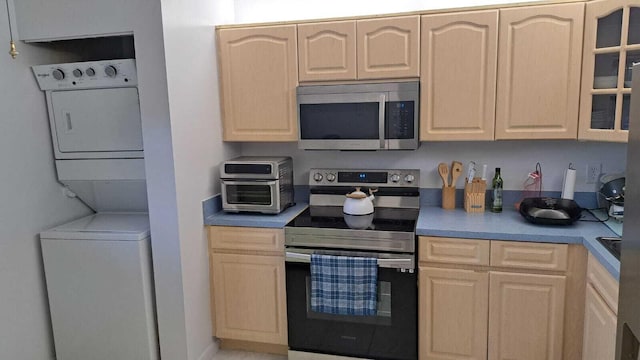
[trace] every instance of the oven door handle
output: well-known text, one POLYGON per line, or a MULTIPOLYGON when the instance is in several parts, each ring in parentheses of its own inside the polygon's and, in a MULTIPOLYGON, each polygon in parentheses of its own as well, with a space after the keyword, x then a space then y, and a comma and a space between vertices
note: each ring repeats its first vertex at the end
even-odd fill
POLYGON ((248 181, 249 180, 232 180, 222 179, 222 183, 226 185, 267 185, 271 186, 276 184, 278 180, 257 179, 248 181))
MULTIPOLYGON (((384 268, 399 268, 404 269, 411 268, 413 264, 413 259, 388 259, 378 258, 377 261, 378 266, 384 268)), ((285 261, 289 262, 310 263, 311 259, 311 254, 306 254, 291 252, 286 251, 285 261)))

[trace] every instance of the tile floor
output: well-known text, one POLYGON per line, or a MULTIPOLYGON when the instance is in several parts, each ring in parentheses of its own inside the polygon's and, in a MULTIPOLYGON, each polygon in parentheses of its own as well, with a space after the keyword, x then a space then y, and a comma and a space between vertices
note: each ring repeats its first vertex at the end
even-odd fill
POLYGON ((244 351, 230 350, 220 350, 214 355, 213 360, 285 360, 288 358, 286 356, 278 355, 267 354, 248 352, 244 351))

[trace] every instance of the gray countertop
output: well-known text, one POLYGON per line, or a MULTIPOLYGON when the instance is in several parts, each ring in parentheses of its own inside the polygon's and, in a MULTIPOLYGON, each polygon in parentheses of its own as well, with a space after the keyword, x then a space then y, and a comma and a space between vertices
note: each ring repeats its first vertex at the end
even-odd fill
POLYGON ((288 208, 279 214, 262 214, 240 213, 229 213, 222 211, 217 212, 205 218, 204 225, 221 226, 261 227, 264 228, 283 228, 289 222, 308 207, 308 203, 298 203, 295 205, 288 208))
MULTIPOLYGON (((421 207, 416 229, 417 235, 468 238, 479 239, 518 241, 583 244, 596 259, 609 271, 614 278, 619 279, 620 262, 612 255, 595 239, 599 236, 618 236, 611 229, 602 223, 579 221, 569 226, 554 226, 536 225, 529 223, 515 210, 506 210, 498 214, 489 212, 479 213, 466 213, 463 209, 447 210, 432 206, 421 207)), ((217 212, 205 218, 205 225, 222 226, 234 226, 276 228, 282 228, 296 216, 309 206, 305 203, 299 203, 276 215, 217 212)))

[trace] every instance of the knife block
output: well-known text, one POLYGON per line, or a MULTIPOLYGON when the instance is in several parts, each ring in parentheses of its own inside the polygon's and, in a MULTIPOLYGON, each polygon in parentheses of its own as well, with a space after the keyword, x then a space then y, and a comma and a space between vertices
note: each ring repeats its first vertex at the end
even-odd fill
POLYGON ((464 199, 464 207, 465 211, 470 213, 483 212, 485 211, 486 183, 486 181, 479 178, 474 178, 470 184, 467 179, 465 180, 464 199))
POLYGON ((447 210, 451 210, 455 209, 455 204, 456 188, 452 186, 443 186, 442 189, 442 208, 447 210))

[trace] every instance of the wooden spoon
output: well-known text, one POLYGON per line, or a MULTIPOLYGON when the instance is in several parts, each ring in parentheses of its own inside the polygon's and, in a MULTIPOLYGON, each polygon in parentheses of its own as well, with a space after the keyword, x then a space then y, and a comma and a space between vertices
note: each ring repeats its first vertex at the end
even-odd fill
POLYGON ((438 166, 438 172, 443 182, 444 187, 450 186, 449 185, 448 181, 449 173, 449 169, 446 163, 440 163, 438 166))
POLYGON ((459 177, 461 174, 463 167, 462 163, 457 161, 453 161, 451 166, 452 182, 450 186, 454 187, 456 186, 456 182, 459 177))

